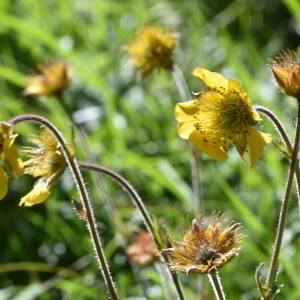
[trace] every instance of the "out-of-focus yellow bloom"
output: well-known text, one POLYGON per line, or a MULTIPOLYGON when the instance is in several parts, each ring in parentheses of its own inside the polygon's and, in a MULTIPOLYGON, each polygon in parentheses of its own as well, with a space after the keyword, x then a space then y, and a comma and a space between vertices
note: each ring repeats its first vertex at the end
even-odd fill
POLYGON ((148 74, 152 71, 157 68, 163 68, 168 70, 172 68, 173 62, 172 56, 176 45, 177 41, 173 34, 164 32, 156 27, 148 26, 143 28, 137 36, 134 42, 127 46, 127 52, 132 56, 131 63, 135 65, 139 71, 142 77, 148 74))
POLYGON ((46 179, 41 178, 36 184, 35 184, 33 188, 28 194, 21 198, 19 205, 20 206, 24 205, 25 206, 29 207, 43 202, 50 196, 50 186, 46 179))
POLYGON ((12 127, 9 123, 0 122, 0 157, 1 161, 0 172, 0 186, 1 184, 0 193, 0 200, 6 196, 7 192, 8 177, 6 173, 5 168, 11 170, 13 176, 18 176, 22 174, 23 170, 23 165, 22 161, 19 157, 16 148, 14 144, 17 134, 14 134, 12 127))
POLYGON ((38 65, 37 67, 43 75, 29 76, 28 79, 27 86, 23 93, 25 96, 29 95, 33 95, 50 96, 61 92, 69 86, 71 82, 68 66, 62 62, 57 62, 50 65, 38 65))
POLYGON ((221 74, 215 73, 202 68, 198 68, 193 71, 193 75, 197 77, 207 85, 210 90, 197 94, 197 99, 177 104, 175 110, 175 114, 178 125, 177 131, 181 138, 190 140, 194 144, 202 151, 216 160, 223 161, 228 159, 228 148, 234 144, 242 158, 249 148, 250 153, 251 167, 255 167, 257 159, 261 157, 263 151, 263 147, 272 140, 270 135, 259 131, 251 127, 258 123, 261 119, 257 112, 252 110, 251 103, 247 93, 242 89, 238 81, 224 78, 221 74))
POLYGON ((275 60, 271 60, 269 66, 277 82, 285 94, 298 98, 300 97, 300 57, 293 51, 283 51, 275 60))
MULTIPOLYGON (((66 167, 64 156, 56 139, 48 130, 44 129, 40 134, 31 138, 30 142, 37 145, 37 147, 24 147, 23 151, 31 158, 24 163, 24 173, 29 174, 35 177, 41 177, 34 186, 32 191, 22 198, 19 205, 31 206, 45 201, 49 196, 51 187, 63 173, 66 167)), ((68 146, 73 156, 75 154, 74 147, 68 146)))
POLYGON ((1 200, 6 196, 8 189, 8 177, 6 173, 2 167, 0 167, 0 200, 1 200))
POLYGON ((236 233, 240 227, 240 224, 230 222, 222 216, 211 215, 206 225, 203 217, 193 220, 192 228, 188 230, 184 236, 182 241, 176 243, 176 247, 165 249, 163 251, 169 254, 170 258, 169 263, 172 270, 184 272, 187 274, 194 273, 203 273, 203 274, 216 271, 234 257, 238 255, 240 250, 239 243, 243 240, 243 235, 236 233))

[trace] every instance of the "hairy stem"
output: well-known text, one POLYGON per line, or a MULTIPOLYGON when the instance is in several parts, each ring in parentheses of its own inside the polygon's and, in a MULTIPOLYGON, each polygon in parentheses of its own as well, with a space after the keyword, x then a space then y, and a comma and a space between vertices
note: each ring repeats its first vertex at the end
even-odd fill
MULTIPOLYGON (((280 121, 274 113, 268 109, 262 106, 257 105, 253 105, 253 109, 262 113, 267 116, 269 120, 271 120, 275 127, 279 133, 289 152, 290 153, 292 153, 293 149, 293 148, 288 136, 284 127, 280 121)), ((297 192, 298 206, 299 218, 300 216, 300 169, 298 163, 296 166, 295 174, 297 185, 297 192)))
MULTIPOLYGON (((97 163, 96 158, 89 145, 87 141, 87 139, 85 131, 78 126, 72 116, 72 112, 68 105, 66 104, 65 99, 62 94, 59 95, 59 101, 58 101, 64 111, 65 114, 67 115, 75 129, 78 134, 80 145, 82 145, 84 151, 87 156, 88 161, 89 161, 96 164, 97 163)), ((105 186, 102 181, 98 173, 95 173, 95 178, 94 182, 96 183, 95 186, 96 191, 99 196, 102 195, 105 203, 104 208, 110 216, 111 217, 116 214, 116 210, 112 207, 107 191, 105 190, 105 186)))
MULTIPOLYGON (((158 240, 155 231, 153 223, 149 214, 142 200, 136 191, 128 181, 120 175, 113 171, 107 168, 97 165, 91 163, 81 162, 77 162, 80 168, 88 169, 94 171, 99 172, 108 176, 117 182, 129 195, 134 204, 138 209, 144 221, 145 225, 147 229, 152 235, 158 249, 160 251, 162 250, 162 246, 158 240)), ((178 298, 181 300, 185 300, 181 286, 176 273, 174 273, 168 268, 172 277, 176 290, 178 298)), ((163 253, 162 256, 168 266, 168 255, 163 253)))
POLYGON ((208 273, 208 275, 209 281, 212 286, 215 296, 217 300, 226 300, 226 297, 224 293, 221 281, 221 279, 218 273, 216 272, 210 272, 212 273, 208 273))
POLYGON ((294 145, 292 153, 291 163, 284 196, 282 203, 276 235, 275 243, 273 248, 273 252, 267 278, 267 286, 270 290, 270 292, 266 299, 272 299, 274 295, 274 287, 276 287, 276 278, 278 269, 279 261, 279 257, 284 229, 287 217, 288 209, 288 203, 290 192, 292 187, 294 174, 296 169, 298 152, 300 137, 300 117, 299 100, 298 105, 297 125, 294 145))
POLYGON ((18 116, 8 122, 14 125, 27 121, 36 122, 45 126, 46 126, 57 139, 62 149, 65 156, 66 161, 71 171, 76 184, 76 186, 79 192, 83 207, 86 212, 86 218, 90 235, 92 241, 97 255, 98 261, 100 267, 106 284, 111 297, 114 300, 119 300, 116 289, 113 282, 105 256, 102 245, 101 241, 96 228, 96 224, 91 204, 86 187, 85 186, 77 163, 68 150, 66 142, 63 136, 60 132, 56 127, 56 126, 46 119, 41 116, 30 114, 18 116))
MULTIPOLYGON (((198 164, 198 159, 197 150, 193 145, 192 147, 191 170, 192 183, 193 199, 193 206, 195 214, 199 213, 200 203, 200 180, 198 164)), ((183 74, 180 68, 177 64, 174 64, 172 70, 172 76, 181 97, 184 101, 191 100, 192 98, 191 94, 187 85, 183 74)))

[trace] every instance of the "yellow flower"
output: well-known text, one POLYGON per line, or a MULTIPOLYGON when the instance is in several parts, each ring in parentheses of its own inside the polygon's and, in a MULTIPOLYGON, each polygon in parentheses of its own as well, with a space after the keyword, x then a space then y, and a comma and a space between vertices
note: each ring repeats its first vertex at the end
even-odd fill
POLYGON ((21 198, 19 205, 20 206, 24 205, 24 206, 28 207, 44 202, 50 195, 50 187, 49 182, 48 182, 42 178, 37 181, 33 188, 28 194, 21 198))
POLYGON ((23 93, 25 96, 29 95, 33 95, 50 96, 57 93, 61 92, 65 89, 70 85, 71 81, 68 68, 66 64, 62 62, 57 62, 50 65, 38 65, 38 68, 43 75, 29 76, 27 86, 23 93))
POLYGON ((0 167, 0 200, 1 200, 6 196, 8 189, 8 177, 6 173, 2 167, 0 167))
MULTIPOLYGON (((35 185, 32 191, 22 198, 19 205, 31 206, 45 201, 50 196, 50 189, 52 186, 63 173, 66 167, 64 156, 55 137, 46 129, 41 131, 39 135, 31 138, 30 141, 38 147, 24 147, 23 151, 31 158, 24 163, 24 173, 29 174, 35 177, 40 177, 40 178, 35 185)), ((75 152, 73 147, 68 146, 73 156, 75 152)))
POLYGON ((169 259, 170 268, 176 271, 186 272, 186 274, 195 273, 203 273, 203 274, 216 271, 234 257, 239 254, 240 248, 238 245, 242 240, 243 236, 237 232, 241 224, 229 222, 224 216, 212 215, 208 220, 207 225, 203 217, 193 220, 192 224, 192 228, 188 230, 184 236, 182 241, 176 243, 176 247, 165 249, 163 251, 169 254, 170 260, 169 259))
POLYGON ((0 173, 0 182, 1 186, 0 191, 0 200, 6 196, 7 192, 8 177, 6 173, 5 168, 9 168, 11 171, 13 176, 18 176, 22 174, 23 170, 23 165, 22 161, 19 157, 16 148, 14 144, 17 134, 14 134, 12 127, 9 123, 0 122, 0 156, 1 160, 0 173))
POLYGON ((234 144, 242 158, 249 148, 251 164, 251 168, 256 166, 256 160, 261 157, 264 146, 271 142, 271 136, 252 128, 257 122, 261 120, 257 112, 252 110, 251 101, 246 92, 243 91, 238 81, 224 78, 221 74, 215 73, 202 68, 198 68, 193 71, 193 75, 197 77, 201 80, 208 86, 209 90, 198 94, 197 99, 177 104, 175 110, 175 114, 178 125, 177 132, 181 138, 190 140, 193 143, 202 151, 216 160, 223 161, 228 159, 228 148, 234 144))
POLYGON ((300 97, 300 57, 295 52, 291 51, 284 51, 274 60, 270 60, 269 66, 277 82, 284 92, 286 94, 298 98, 300 97))
POLYGON ((128 53, 132 56, 131 63, 135 65, 138 69, 142 77, 149 74, 152 71, 157 68, 163 68, 168 70, 172 68, 173 62, 172 55, 176 46, 176 40, 173 34, 164 32, 156 27, 148 26, 143 28, 136 38, 132 44, 128 45, 127 49, 128 53))

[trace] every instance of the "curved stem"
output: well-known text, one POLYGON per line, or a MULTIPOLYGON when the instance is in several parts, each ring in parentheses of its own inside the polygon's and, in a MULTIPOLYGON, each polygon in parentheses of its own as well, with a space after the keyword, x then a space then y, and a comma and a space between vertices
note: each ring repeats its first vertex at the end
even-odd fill
POLYGON ((82 204, 86 212, 88 227, 91 239, 94 245, 98 260, 103 276, 111 297, 114 300, 119 300, 115 286, 111 277, 108 265, 106 260, 101 241, 96 228, 96 224, 88 194, 87 190, 85 186, 77 163, 68 150, 66 142, 63 136, 57 128, 51 122, 41 116, 30 114, 18 116, 8 122, 14 125, 27 121, 37 122, 47 127, 56 138, 57 138, 65 156, 66 161, 71 171, 81 198, 82 204))
MULTIPOLYGON (((271 120, 275 127, 278 131, 288 150, 291 154, 293 152, 293 148, 288 136, 284 127, 280 121, 274 113, 268 109, 262 106, 258 105, 253 105, 253 109, 262 113, 268 117, 271 120)), ((300 168, 298 164, 297 164, 295 172, 295 174, 297 185, 297 189, 298 207, 299 217, 300 215, 300 168)))
POLYGON ((224 293, 222 285, 220 275, 219 277, 218 272, 210 272, 212 273, 208 273, 209 282, 211 283, 213 290, 215 294, 217 300, 226 300, 226 297, 224 293))
POLYGON ((274 291, 273 287, 276 286, 275 282, 278 269, 279 261, 279 257, 284 229, 287 217, 288 207, 288 203, 289 197, 293 182, 293 179, 297 164, 297 159, 300 137, 300 116, 299 101, 298 106, 297 125, 294 146, 293 148, 290 169, 287 182, 284 196, 281 208, 274 247, 269 270, 267 278, 267 285, 270 290, 270 292, 266 299, 272 299, 274 295, 274 291))
MULTIPOLYGON (((138 209, 142 216, 147 229, 152 235, 158 249, 160 251, 162 250, 162 246, 158 240, 156 236, 155 229, 153 223, 149 214, 142 200, 136 191, 127 180, 120 175, 113 171, 107 168, 97 165, 91 163, 83 162, 77 162, 80 168, 88 169, 93 171, 100 172, 108 176, 117 182, 120 186, 126 190, 134 204, 138 209)), ((176 289, 177 295, 180 300, 185 300, 181 286, 176 273, 174 273, 168 268, 169 270, 176 289)), ((167 254, 161 254, 167 265, 169 261, 167 254)))
MULTIPOLYGON (((200 178, 199 174, 198 161, 197 150, 193 145, 192 147, 191 170, 192 183, 193 199, 193 206, 195 214, 199 214, 200 202, 200 178)), ((183 74, 180 68, 177 64, 174 64, 171 73, 177 88, 181 97, 184 101, 191 100, 192 96, 186 82, 183 74)))
MULTIPOLYGON (((155 232, 153 223, 145 206, 142 200, 138 194, 128 181, 117 173, 107 168, 91 163, 79 161, 78 164, 80 168, 86 169, 94 171, 99 172, 108 176, 114 180, 124 188, 129 195, 133 202, 140 212, 142 216, 148 231, 152 234, 155 239, 155 232)), ((158 244, 158 240, 154 241, 158 244)))

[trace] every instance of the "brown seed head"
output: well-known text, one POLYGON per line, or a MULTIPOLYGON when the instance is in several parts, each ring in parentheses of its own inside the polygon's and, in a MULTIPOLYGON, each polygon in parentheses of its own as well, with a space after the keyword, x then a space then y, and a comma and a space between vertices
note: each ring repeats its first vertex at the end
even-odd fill
POLYGON ((177 247, 162 250, 169 254, 170 258, 170 267, 174 270, 184 272, 188 274, 193 273, 208 273, 217 270, 233 258, 239 254, 240 248, 238 245, 242 240, 243 236, 237 232, 241 225, 237 223, 231 223, 223 216, 213 215, 207 219, 209 220, 205 226, 205 219, 201 217, 193 220, 192 224, 192 228, 187 231, 182 241, 177 243, 177 247))
POLYGON ((270 60, 269 66, 278 84, 284 92, 286 94, 298 98, 300 97, 300 57, 295 52, 290 50, 286 50, 281 53, 278 57, 273 60, 270 60))

